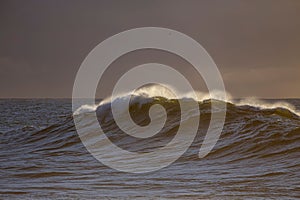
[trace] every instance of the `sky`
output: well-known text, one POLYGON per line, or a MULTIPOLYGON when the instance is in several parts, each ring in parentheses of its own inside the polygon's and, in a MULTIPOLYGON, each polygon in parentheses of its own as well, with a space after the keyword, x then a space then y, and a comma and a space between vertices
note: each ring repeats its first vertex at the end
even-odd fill
MULTIPOLYGON (((300 0, 254 0, 250 1, 240 0, 233 0, 223 1, 219 0, 201 1, 151 0, 153 1, 135 0, 121 1, 123 0, 77 1, 64 0, 42 1, 38 0, 32 1, 8 1, 0 0, 0 98, 70 98, 76 74, 83 60, 94 47, 110 36, 129 29, 141 27, 163 27, 179 31, 193 38, 203 46, 214 60, 222 75, 226 90, 234 97, 285 98, 300 98, 300 0)), ((99 82, 97 96, 103 98, 109 95, 117 78, 127 70, 138 64, 150 62, 159 62, 170 65, 181 72, 193 82, 193 86, 200 90, 206 90, 202 79, 195 74, 192 67, 174 55, 156 50, 142 50, 142 52, 130 53, 121 57, 110 66, 106 76, 99 82)))

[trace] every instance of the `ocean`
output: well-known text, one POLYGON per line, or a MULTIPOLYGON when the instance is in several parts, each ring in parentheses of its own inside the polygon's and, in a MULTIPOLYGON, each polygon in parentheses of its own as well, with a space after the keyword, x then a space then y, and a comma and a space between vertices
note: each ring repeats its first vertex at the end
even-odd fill
MULTIPOLYGON (((82 143, 76 131, 73 120, 71 99, 0 99, 0 199, 295 199, 300 198, 300 99, 283 99, 264 100, 259 103, 245 103, 241 100, 227 102, 226 120, 221 136, 213 150, 204 158, 198 158, 199 149, 210 119, 210 99, 198 102, 201 114, 200 123, 197 134, 192 144, 180 158, 170 165, 157 171, 137 174, 118 171, 101 163, 90 154, 82 143)), ((109 106, 104 109, 98 109, 81 113, 84 120, 89 121, 89 112, 97 112, 98 121, 108 138, 120 147, 129 151, 138 152, 148 152, 167 144, 176 134, 180 121, 180 109, 177 101, 163 98, 148 98, 148 101, 135 101, 130 108, 132 119, 141 126, 149 124, 149 108, 157 102, 166 108, 168 118, 164 127, 160 133, 148 139, 139 139, 123 134, 110 115, 111 111, 109 106)))

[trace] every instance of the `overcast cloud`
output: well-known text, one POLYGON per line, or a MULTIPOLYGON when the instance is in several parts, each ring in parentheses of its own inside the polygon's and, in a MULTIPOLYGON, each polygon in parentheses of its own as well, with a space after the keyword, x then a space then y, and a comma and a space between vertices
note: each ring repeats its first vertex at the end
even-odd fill
MULTIPOLYGON (((226 89, 235 97, 242 97, 253 96, 269 98, 281 98, 300 97, 300 1, 296 0, 216 1, 176 1, 172 0, 146 1, 141 0, 133 1, 41 1, 0 1, 0 97, 71 97, 73 84, 77 70, 85 57, 96 45, 110 36, 131 28, 150 26, 170 28, 184 33, 201 43, 213 58, 223 75, 226 89)), ((111 70, 106 73, 109 78, 114 74, 119 74, 130 65, 154 60, 176 65, 175 68, 190 76, 194 84, 199 84, 190 66, 173 56, 160 56, 155 52, 145 52, 124 58, 112 65, 111 70)), ((99 94, 100 98, 108 95, 114 80, 108 78, 104 88, 99 94)), ((202 83, 200 79, 199 89, 203 88, 202 83)))

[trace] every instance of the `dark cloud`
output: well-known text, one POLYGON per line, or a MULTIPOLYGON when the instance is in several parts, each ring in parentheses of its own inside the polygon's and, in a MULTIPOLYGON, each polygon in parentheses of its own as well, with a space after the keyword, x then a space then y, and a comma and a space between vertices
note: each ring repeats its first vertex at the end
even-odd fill
MULTIPOLYGON (((77 71, 81 63, 90 50, 108 37, 121 31, 136 27, 151 26, 165 27, 177 30, 192 37, 202 44, 211 55, 218 66, 224 78, 226 88, 236 97, 247 96, 270 97, 300 97, 300 55, 300 2, 296 0, 277 1, 271 0, 262 1, 258 0, 254 1, 148 1, 37 1, 0 1, 0 97, 71 97, 73 82, 77 71)), ((183 63, 176 67, 185 72, 187 76, 191 76, 195 84, 197 84, 191 68, 183 63)), ((137 60, 150 59, 144 54, 134 58, 124 60, 126 67, 137 60)), ((122 62, 112 67, 111 73, 119 74, 122 70, 122 62)), ((176 63, 174 58, 169 57, 165 59, 167 63, 176 63)), ((108 87, 99 96, 105 96, 109 91, 108 87)))

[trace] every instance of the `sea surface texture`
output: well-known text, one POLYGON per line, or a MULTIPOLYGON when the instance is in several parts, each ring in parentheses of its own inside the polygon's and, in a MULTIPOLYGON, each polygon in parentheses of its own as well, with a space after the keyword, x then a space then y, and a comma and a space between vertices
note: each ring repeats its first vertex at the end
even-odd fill
MULTIPOLYGON (((227 102, 226 120, 221 136, 213 150, 206 157, 199 159, 198 154, 210 120, 211 112, 211 100, 198 101, 201 114, 197 136, 189 149, 174 163, 160 170, 143 174, 124 173, 105 166, 91 155, 82 143, 75 129, 72 112, 71 99, 1 99, 0 107, 0 199, 130 199, 134 198, 141 199, 147 198, 176 199, 295 199, 300 198, 300 119, 299 115, 300 105, 300 99, 276 100, 264 100, 265 104, 227 102)), ((109 104, 104 104, 96 109, 79 113, 86 122, 88 128, 89 112, 97 112, 99 123, 110 140, 120 147, 129 151, 138 152, 149 152, 165 145, 176 135, 180 122, 180 108, 177 100, 160 97, 151 98, 141 97, 132 102, 130 106, 130 112, 133 120, 141 126, 149 124, 149 108, 154 104, 160 104, 165 107, 168 116, 165 126, 160 133, 150 138, 140 139, 124 134, 117 126, 112 116, 109 104)))

